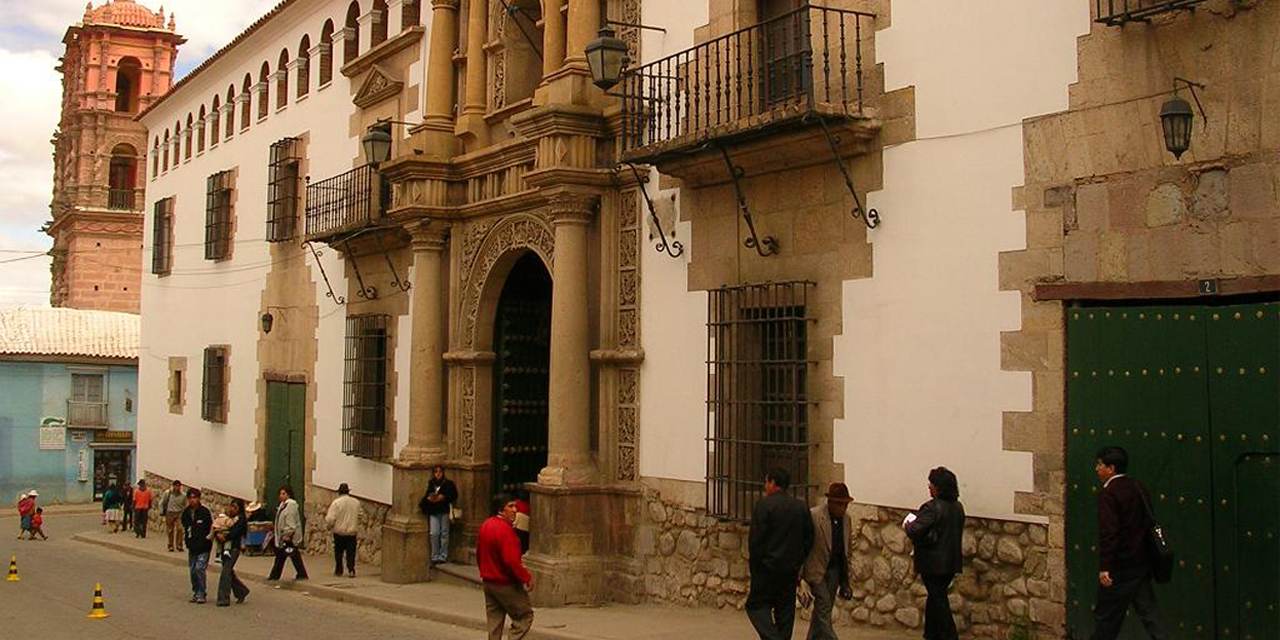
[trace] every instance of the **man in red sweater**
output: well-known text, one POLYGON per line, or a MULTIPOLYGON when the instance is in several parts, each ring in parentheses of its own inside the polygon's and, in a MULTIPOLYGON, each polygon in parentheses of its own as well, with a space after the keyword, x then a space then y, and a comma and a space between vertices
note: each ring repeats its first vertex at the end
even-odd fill
POLYGON ((520 640, 525 637, 532 625, 534 612, 528 594, 533 588, 532 577, 522 563, 521 545, 513 527, 517 512, 517 502, 512 496, 501 494, 493 498, 492 509, 496 514, 485 521, 479 530, 476 555, 481 577, 483 581, 487 619, 490 640, 502 640, 506 617, 510 616, 513 622, 509 639, 520 640))

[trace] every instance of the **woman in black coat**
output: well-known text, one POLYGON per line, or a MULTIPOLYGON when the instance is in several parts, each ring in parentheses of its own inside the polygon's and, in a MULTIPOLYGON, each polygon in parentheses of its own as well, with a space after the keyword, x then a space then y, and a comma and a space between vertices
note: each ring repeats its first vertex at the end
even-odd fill
POLYGON ((929 491, 932 499, 921 506, 917 513, 908 516, 902 525, 914 548, 914 565, 927 590, 924 637, 928 640, 955 640, 959 637, 948 599, 948 589, 956 574, 961 573, 963 560, 961 547, 965 518, 963 506, 959 501, 958 483, 955 474, 944 467, 938 467, 929 472, 929 491))
POLYGON ((223 543, 221 575, 219 581, 217 593, 217 606, 230 606, 231 596, 234 595, 237 603, 243 603, 250 591, 235 573, 235 565, 242 551, 243 541, 248 531, 246 507, 242 500, 234 499, 231 503, 227 515, 235 520, 227 531, 217 534, 219 541, 223 543))

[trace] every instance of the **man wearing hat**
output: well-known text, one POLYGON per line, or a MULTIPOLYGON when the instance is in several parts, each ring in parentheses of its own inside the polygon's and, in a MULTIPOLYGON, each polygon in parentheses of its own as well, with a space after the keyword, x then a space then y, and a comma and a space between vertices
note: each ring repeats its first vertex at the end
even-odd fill
POLYGON ((814 599, 814 605, 807 640, 836 640, 837 636, 832 625, 832 613, 836 594, 847 601, 852 598, 852 592, 849 583, 848 556, 849 540, 852 529, 851 519, 847 512, 848 506, 852 499, 845 482, 832 482, 826 494, 826 503, 813 508, 810 512, 814 529, 814 543, 803 565, 802 578, 809 587, 814 599))

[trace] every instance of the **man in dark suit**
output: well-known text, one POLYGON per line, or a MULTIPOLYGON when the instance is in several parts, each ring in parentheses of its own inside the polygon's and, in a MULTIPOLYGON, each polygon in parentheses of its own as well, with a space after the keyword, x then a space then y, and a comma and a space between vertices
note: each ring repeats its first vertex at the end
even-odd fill
POLYGON ((1151 499, 1142 483, 1127 476, 1128 456, 1124 448, 1109 446, 1097 451, 1095 470, 1104 487, 1098 499, 1099 549, 1099 586, 1094 611, 1096 625, 1092 640, 1114 640, 1118 636, 1130 605, 1134 608, 1152 640, 1167 640, 1169 636, 1160 615, 1152 584, 1151 557, 1146 536, 1153 523, 1147 507, 1151 499))
POLYGON ((928 488, 931 498, 903 522, 903 527, 913 546, 914 568, 927 589, 924 636, 928 640, 956 640, 959 636, 948 598, 948 590, 956 574, 961 573, 963 563, 962 544, 965 516, 963 505, 959 500, 958 481, 954 473, 945 467, 938 467, 931 470, 928 476, 928 488))
POLYGON ((762 640, 789 640, 792 636, 795 614, 795 597, 801 567, 813 544, 814 536, 813 524, 806 504, 786 493, 791 478, 785 469, 773 468, 765 476, 765 497, 756 503, 751 522, 749 544, 750 589, 745 607, 749 619, 762 640))

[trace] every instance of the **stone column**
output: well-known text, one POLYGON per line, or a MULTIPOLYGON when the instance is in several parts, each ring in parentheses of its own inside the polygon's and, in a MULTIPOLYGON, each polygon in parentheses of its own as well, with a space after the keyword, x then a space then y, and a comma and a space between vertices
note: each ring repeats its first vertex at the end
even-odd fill
POLYGON ((428 464, 438 462, 443 458, 443 427, 444 345, 444 315, 441 308, 443 284, 442 256, 446 243, 446 225, 441 221, 424 220, 411 226, 413 261, 411 280, 411 322, 410 407, 408 443, 399 456, 402 461, 428 464))
MULTIPOLYGON (((432 25, 430 34, 425 111, 423 129, 427 138, 425 148, 434 150, 441 149, 453 149, 453 94, 454 72, 452 55, 457 43, 459 0, 432 0, 432 25)), ((452 150, 441 155, 452 156, 452 150)))
POLYGON ((561 10, 564 0, 544 0, 544 4, 543 73, 544 80, 557 71, 564 65, 566 50, 566 26, 564 16, 561 10))
POLYGON ((597 37, 601 25, 600 5, 598 0, 568 0, 569 6, 566 61, 572 66, 587 70, 585 51, 587 44, 597 37))
POLYGON ((466 54, 466 81, 464 106, 456 130, 458 135, 479 146, 484 144, 486 124, 483 120, 486 109, 486 81, 487 59, 485 49, 488 33, 489 0, 470 0, 468 15, 468 30, 466 54))
POLYGON ((556 196, 551 204, 555 246, 553 278, 550 360, 548 464, 539 474, 539 484, 555 486, 587 484, 594 479, 590 450, 590 381, 587 268, 587 227, 593 216, 596 198, 590 195, 574 194, 556 196))

